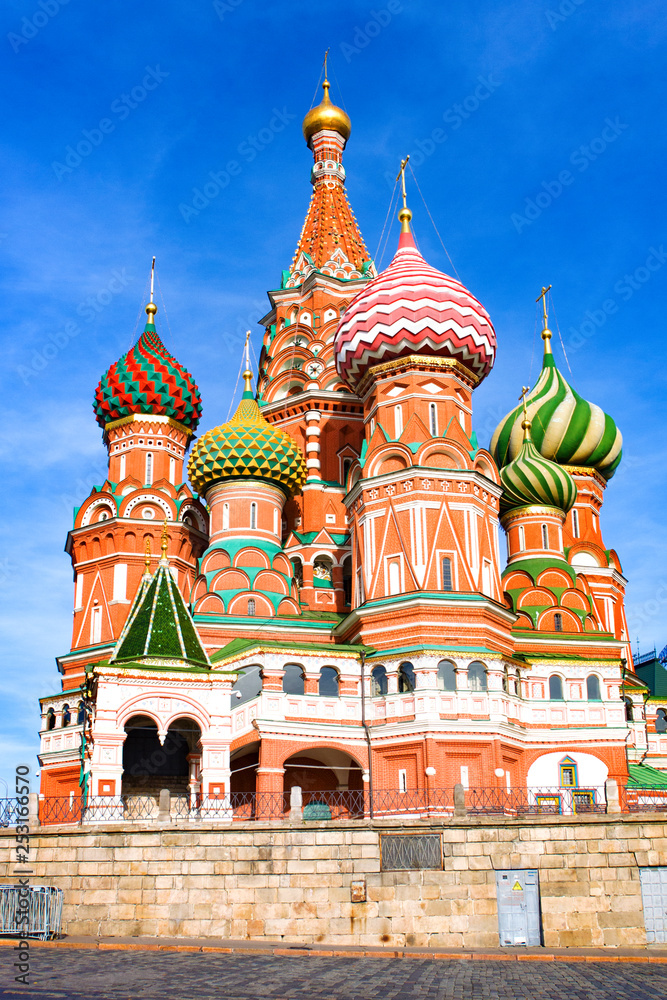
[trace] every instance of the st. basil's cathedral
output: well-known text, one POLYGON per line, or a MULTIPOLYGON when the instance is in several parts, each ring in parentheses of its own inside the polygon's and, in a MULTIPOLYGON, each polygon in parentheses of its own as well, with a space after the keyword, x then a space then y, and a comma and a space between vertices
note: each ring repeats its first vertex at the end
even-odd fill
MULTIPOLYGON (((330 101, 326 79, 323 100, 304 118, 303 133, 313 156, 311 199, 292 264, 270 297, 255 389, 248 351, 242 398, 231 420, 196 437, 203 407, 194 377, 163 347, 152 294, 139 341, 101 377, 93 404, 108 454, 108 476, 76 509, 66 545, 75 572, 72 649, 57 659, 63 691, 41 700, 41 798, 156 796, 163 787, 192 801, 232 803, 300 787, 305 793, 371 791, 395 796, 450 789, 545 789, 590 789, 593 797, 610 777, 623 785, 648 754, 643 684, 633 671, 624 608, 625 580, 617 553, 602 541, 601 515, 605 490, 621 459, 621 435, 612 418, 577 394, 555 365, 544 302, 543 363, 539 379, 497 427, 487 450, 473 431, 473 392, 493 369, 497 337, 486 309, 460 282, 429 265, 416 247, 404 198, 396 252, 388 268, 378 275, 346 196, 343 160, 351 119, 330 101), (499 527, 507 536, 507 564, 500 554, 499 527)), ((507 385, 507 400, 516 400, 522 386, 507 385)))

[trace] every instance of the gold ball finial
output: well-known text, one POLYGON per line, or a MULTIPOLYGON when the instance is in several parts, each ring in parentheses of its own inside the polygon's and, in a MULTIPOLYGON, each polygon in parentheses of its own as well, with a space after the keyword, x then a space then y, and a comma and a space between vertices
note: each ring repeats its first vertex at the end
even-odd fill
POLYGON ((145 311, 148 317, 148 323, 154 323, 155 314, 157 313, 158 309, 157 305, 151 301, 146 305, 145 311))
POLYGON ((412 218, 412 213, 410 209, 404 206, 398 213, 398 218, 401 223, 401 233, 410 233, 410 222, 412 218))
POLYGON ((161 539, 161 558, 166 560, 169 539, 168 530, 168 521, 165 517, 163 524, 161 539))
POLYGON ((151 550, 151 546, 150 539, 146 537, 145 550, 145 573, 146 575, 150 574, 151 550))

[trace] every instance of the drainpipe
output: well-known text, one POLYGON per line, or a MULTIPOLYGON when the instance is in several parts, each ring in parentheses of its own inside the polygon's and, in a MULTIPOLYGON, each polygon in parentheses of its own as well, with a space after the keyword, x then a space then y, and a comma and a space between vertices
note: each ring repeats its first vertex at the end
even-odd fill
POLYGON ((360 653, 361 675, 361 717, 366 739, 368 754, 369 796, 369 816, 372 821, 373 818, 373 781, 372 758, 372 750, 370 732, 366 719, 365 702, 365 651, 362 649, 360 653))

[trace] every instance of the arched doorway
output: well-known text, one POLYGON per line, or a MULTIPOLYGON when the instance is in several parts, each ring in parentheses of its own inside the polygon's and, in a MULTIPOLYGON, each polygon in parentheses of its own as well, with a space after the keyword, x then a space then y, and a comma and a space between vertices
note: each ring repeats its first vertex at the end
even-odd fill
POLYGON ((284 763, 284 777, 283 782, 286 812, 290 807, 291 789, 296 786, 302 788, 303 819, 331 819, 362 815, 364 811, 364 786, 361 766, 348 754, 335 748, 321 747, 302 750, 288 758, 284 763))
POLYGON ((241 747, 230 755, 230 782, 231 804, 234 816, 239 819, 250 818, 254 815, 254 801, 256 792, 257 770, 259 763, 259 741, 241 747))
POLYGON ((188 798, 199 779, 199 765, 201 753, 201 729, 195 721, 186 717, 177 719, 170 724, 163 745, 159 741, 157 725, 149 716, 138 715, 130 718, 125 726, 126 737, 123 750, 122 794, 130 797, 147 796, 158 800, 161 789, 168 789, 173 796, 188 798))

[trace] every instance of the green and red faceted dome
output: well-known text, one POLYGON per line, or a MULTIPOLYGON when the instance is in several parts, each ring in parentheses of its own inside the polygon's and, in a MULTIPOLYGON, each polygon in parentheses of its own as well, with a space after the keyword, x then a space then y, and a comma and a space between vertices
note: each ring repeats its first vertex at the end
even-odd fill
POLYGON ((191 433, 195 431, 201 417, 202 407, 201 396, 192 376, 166 349, 156 331, 153 320, 157 307, 150 302, 146 309, 148 321, 138 342, 106 371, 97 387, 93 404, 98 424, 104 429, 108 424, 134 414, 166 416, 185 426, 191 433))

